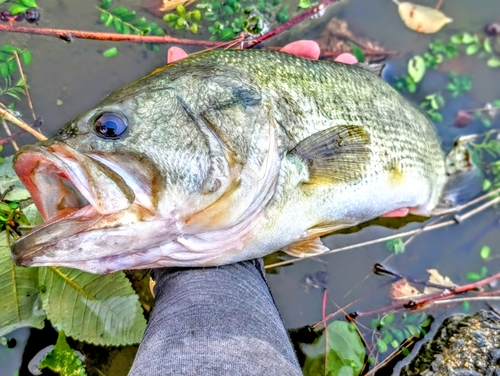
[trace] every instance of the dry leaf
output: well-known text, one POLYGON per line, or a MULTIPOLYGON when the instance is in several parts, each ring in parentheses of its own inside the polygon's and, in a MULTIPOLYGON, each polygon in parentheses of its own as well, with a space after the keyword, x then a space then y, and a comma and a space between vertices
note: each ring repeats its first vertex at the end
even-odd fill
POLYGON ((422 33, 427 33, 429 34, 438 32, 443 27, 453 20, 440 11, 435 9, 411 3, 412 2, 400 2, 397 0, 393 0, 398 6, 399 15, 407 27, 415 31, 422 33))
MULTIPOLYGON (((450 278, 446 276, 442 276, 437 269, 429 269, 426 271, 430 274, 428 282, 433 284, 445 286, 450 287, 455 287, 456 285, 450 278)), ((437 292, 442 291, 442 289, 431 287, 426 287, 424 290, 424 294, 431 294, 437 292)))
POLYGON ((381 55, 369 55, 365 56, 365 62, 371 63, 385 59, 384 48, 379 43, 364 37, 356 36, 349 28, 347 21, 335 18, 331 18, 320 38, 316 40, 320 47, 321 51, 352 52, 351 42, 357 45, 363 49, 374 51, 380 51, 381 55))
POLYGON ((415 297, 423 295, 417 288, 412 285, 405 279, 400 279, 393 283, 390 288, 389 295, 392 299, 406 299, 415 297))

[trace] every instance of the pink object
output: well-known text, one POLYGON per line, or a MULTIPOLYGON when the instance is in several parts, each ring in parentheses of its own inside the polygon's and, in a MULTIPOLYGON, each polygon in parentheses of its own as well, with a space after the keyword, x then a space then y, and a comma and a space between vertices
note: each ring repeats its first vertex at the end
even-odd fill
POLYGON ((400 208, 388 213, 381 216, 382 217, 390 218, 391 217, 404 217, 409 214, 410 209, 408 208, 400 208))
POLYGON ((184 50, 178 47, 172 47, 168 49, 167 54, 167 63, 172 63, 179 60, 186 58, 188 55, 184 50))
POLYGON ((317 60, 320 55, 320 48, 318 44, 314 41, 308 40, 298 40, 300 41, 293 42, 288 44, 281 49, 281 53, 282 52, 288 53, 299 57, 306 58, 313 60, 317 60))
POLYGON ((358 63, 358 62, 357 58, 353 55, 349 53, 342 53, 334 60, 337 62, 338 62, 346 64, 354 64, 358 63))

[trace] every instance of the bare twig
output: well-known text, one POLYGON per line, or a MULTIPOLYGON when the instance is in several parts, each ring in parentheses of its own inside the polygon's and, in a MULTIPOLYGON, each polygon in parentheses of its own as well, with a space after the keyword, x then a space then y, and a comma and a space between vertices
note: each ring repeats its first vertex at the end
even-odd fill
POLYGON ((47 137, 32 128, 26 123, 12 114, 7 110, 2 108, 0 108, 0 116, 11 122, 27 132, 31 134, 36 138, 41 141, 47 140, 47 137))
POLYGON ((17 143, 14 139, 13 135, 5 120, 3 119, 2 118, 2 123, 5 130, 10 139, 10 141, 15 150, 18 151, 19 149, 19 147, 17 143))
POLYGON ((183 39, 175 38, 167 35, 161 36, 149 36, 129 34, 125 34, 102 32, 98 32, 78 30, 29 27, 4 24, 0 24, 0 32, 3 31, 17 33, 41 35, 56 37, 68 41, 72 40, 73 38, 80 39, 123 42, 124 41, 140 43, 155 43, 162 44, 167 43, 171 44, 194 45, 208 47, 217 47, 225 44, 228 42, 219 42, 183 39))
POLYGON ((30 95, 26 79, 19 56, 16 50, 14 53, 21 77, 22 77, 26 95, 30 109, 32 114, 33 120, 36 120, 36 117, 30 95))

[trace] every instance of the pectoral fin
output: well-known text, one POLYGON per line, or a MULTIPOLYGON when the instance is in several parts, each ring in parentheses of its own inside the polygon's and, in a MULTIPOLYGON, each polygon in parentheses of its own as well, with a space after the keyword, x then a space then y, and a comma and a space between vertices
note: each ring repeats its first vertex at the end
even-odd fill
POLYGON ((291 245, 282 251, 292 256, 299 257, 304 257, 308 255, 323 253, 330 249, 324 246, 319 237, 312 239, 308 239, 291 245))
POLYGON ((336 126, 316 133, 298 143, 296 147, 290 151, 290 154, 296 155, 306 162, 309 168, 309 179, 308 183, 331 183, 348 182, 358 180, 364 175, 370 158, 370 139, 368 134, 364 128, 360 126, 336 126))

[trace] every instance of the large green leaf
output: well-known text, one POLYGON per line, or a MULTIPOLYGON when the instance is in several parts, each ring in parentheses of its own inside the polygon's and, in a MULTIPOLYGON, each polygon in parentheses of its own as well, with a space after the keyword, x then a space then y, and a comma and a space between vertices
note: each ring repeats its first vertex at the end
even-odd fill
POLYGON ((10 157, 5 157, 4 161, 0 165, 0 193, 5 192, 9 187, 14 186, 13 190, 9 192, 5 199, 11 201, 21 201, 30 198, 30 194, 19 179, 16 174, 12 167, 12 156, 8 156, 10 157))
POLYGON ((71 337, 98 345, 111 345, 115 346, 133 344, 140 342, 146 326, 146 322, 138 298, 125 275, 121 272, 103 276, 90 274, 74 269, 66 268, 46 267, 40 269, 40 285, 43 307, 53 325, 71 337))
POLYGON ((42 328, 44 325, 45 314, 39 307, 38 272, 38 268, 25 268, 16 266, 12 260, 6 232, 0 232, 0 337, 20 327, 29 327, 42 328))
POLYGON ((348 323, 344 321, 333 321, 327 327, 326 331, 310 345, 304 346, 303 350, 306 356, 303 370, 304 375, 353 376, 359 375, 363 367, 365 356, 365 349, 357 332, 353 324, 348 323))

